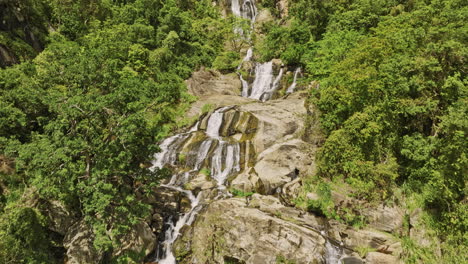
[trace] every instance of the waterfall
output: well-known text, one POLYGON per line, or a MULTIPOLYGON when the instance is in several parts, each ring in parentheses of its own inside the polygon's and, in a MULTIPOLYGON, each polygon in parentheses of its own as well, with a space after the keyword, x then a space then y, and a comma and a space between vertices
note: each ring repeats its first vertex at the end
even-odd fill
POLYGON ((333 245, 331 241, 331 239, 328 235, 323 229, 322 231, 320 231, 321 236, 326 240, 325 247, 325 253, 323 257, 324 262, 327 264, 342 264, 342 259, 346 257, 347 256, 344 250, 343 246, 343 242, 340 242, 335 240, 334 243, 338 243, 339 242, 339 246, 333 245))
POLYGON ((224 141, 220 141, 220 143, 217 148, 213 154, 212 163, 211 175, 217 182, 218 188, 223 189, 225 188, 224 184, 227 178, 232 172, 236 172, 240 171, 240 147, 239 143, 234 144, 230 144, 224 141))
MULTIPOLYGON (((252 85, 252 90, 249 96, 249 84, 242 76, 239 72, 244 62, 250 61, 253 56, 253 50, 252 45, 247 51, 243 60, 237 69, 238 71, 239 78, 242 84, 242 97, 248 97, 254 99, 265 101, 271 99, 279 84, 283 71, 282 69, 273 83, 272 84, 273 76, 273 62, 259 63, 258 62, 255 68, 255 79, 252 85)), ((251 27, 253 28, 257 14, 257 9, 254 0, 245 0, 240 8, 239 0, 231 0, 231 10, 234 15, 251 20, 251 27)), ((239 28, 235 28, 236 32, 240 30, 239 28)))
POLYGON ((165 241, 161 244, 163 244, 163 250, 164 254, 163 258, 158 258, 158 264, 176 264, 176 259, 172 251, 172 246, 175 241, 178 237, 183 226, 192 224, 194 220, 197 213, 201 210, 201 206, 199 206, 200 198, 200 193, 196 198, 192 192, 188 191, 176 186, 168 185, 162 185, 162 186, 170 188, 185 194, 189 198, 191 202, 191 210, 179 218, 179 220, 175 224, 170 217, 166 223, 169 227, 165 233, 165 241))
MULTIPOLYGON (((245 79, 244 81, 242 74, 239 72, 237 72, 238 75, 242 85, 242 97, 248 97, 249 84, 248 83, 245 79)), ((239 71, 242 66, 242 63, 250 61, 253 55, 253 50, 251 46, 247 51, 246 55, 243 60, 241 64, 238 66, 237 71, 239 71)))
POLYGON ((249 90, 249 86, 248 82, 243 79, 242 74, 238 73, 240 80, 242 84, 242 97, 248 97, 249 90))
POLYGON ((325 250, 326 250, 325 255, 325 263, 328 264, 342 264, 341 258, 345 257, 345 256, 343 248, 336 246, 333 245, 329 240, 330 239, 326 239, 325 250))
MULTIPOLYGON (((242 7, 242 17, 246 18, 251 20, 252 26, 255 21, 257 14, 257 9, 254 0, 245 0, 242 7)), ((237 0, 232 0, 235 1, 237 0)))
MULTIPOLYGON (((233 174, 241 171, 241 150, 240 143, 230 138, 223 138, 220 134, 225 112, 232 107, 223 107, 212 112, 207 121, 205 133, 206 137, 200 144, 193 144, 193 148, 190 152, 191 157, 196 156, 189 162, 185 161, 185 164, 176 164, 183 166, 178 173, 173 174, 168 183, 161 186, 180 192, 190 200, 191 206, 190 210, 184 214, 166 219, 164 236, 164 240, 159 245, 155 262, 162 264, 176 264, 176 259, 172 250, 173 245, 179 236, 181 230, 184 226, 192 224, 196 216, 203 207, 202 191, 196 196, 189 190, 183 188, 190 180, 193 175, 197 175, 203 167, 207 166, 210 172, 210 176, 216 183, 218 193, 227 193, 225 184, 228 177, 233 174)), ((269 100, 278 88, 283 74, 283 68, 281 68, 277 76, 273 75, 273 61, 262 63, 257 63, 255 67, 255 78, 251 86, 238 72, 242 85, 242 96, 264 101, 269 100)), ((199 121, 188 132, 175 135, 166 139, 160 143, 161 151, 154 155, 152 170, 169 165, 175 166, 181 150, 194 138, 200 138, 201 126, 199 121)), ((257 15, 257 11, 254 0, 231 0, 231 7, 232 13, 239 17, 250 19, 252 29, 257 15)), ((335 253, 336 248, 327 244, 326 263, 336 263, 327 261, 335 256, 341 257, 340 253, 335 253)), ((242 62, 252 61, 253 50, 250 46, 242 62)), ((294 82, 295 86, 296 78, 300 69, 295 72, 294 82)), ((240 71, 242 64, 237 67, 240 71)))
POLYGON ((234 15, 240 17, 242 16, 240 8, 239 0, 232 0, 231 3, 231 9, 234 15))
POLYGON ((301 72, 301 68, 299 67, 295 70, 293 82, 288 88, 286 92, 287 93, 293 93, 295 88, 297 84, 297 78, 298 74, 302 73, 301 72))
POLYGON ((182 133, 184 134, 179 134, 168 138, 163 141, 160 145, 161 151, 155 154, 154 157, 153 166, 149 169, 154 170, 157 166, 157 168, 161 168, 167 164, 173 165, 177 159, 178 149, 179 143, 182 142, 189 137, 190 133, 182 133))
POLYGON ((250 95, 249 98, 251 98, 259 100, 266 91, 270 90, 273 77, 273 64, 271 61, 262 64, 258 63, 256 66, 255 71, 255 79, 252 86, 252 90, 250 95))
POLYGON ((250 61, 253 55, 253 51, 252 47, 251 47, 247 50, 246 55, 243 60, 243 62, 245 62, 250 61))
MULTIPOLYGON (((211 161, 210 165, 211 178, 216 181, 218 190, 223 192, 226 188, 225 183, 228 176, 232 174, 240 171, 240 145, 237 141, 223 139, 220 135, 220 129, 223 123, 224 112, 232 107, 224 107, 216 110, 208 117, 207 126, 205 133, 207 137, 196 148, 194 152, 196 156, 195 161, 190 170, 182 173, 175 173, 167 184, 160 185, 177 191, 188 197, 191 203, 191 209, 186 213, 179 216, 177 220, 170 217, 165 224, 166 227, 164 239, 160 244, 156 258, 156 262, 160 264, 175 264, 176 260, 172 250, 172 246, 178 237, 183 226, 187 225, 191 225, 199 211, 202 210, 201 191, 196 198, 191 191, 181 188, 190 180, 190 176, 199 172, 207 159, 211 161), (211 148, 215 148, 211 155, 210 153, 211 148)), ((161 168, 167 165, 175 165, 180 150, 193 133, 200 133, 198 122, 187 132, 179 134, 165 139, 160 145, 161 151, 154 155, 152 170, 156 168, 161 168)))
POLYGON ((229 106, 218 109, 212 113, 208 121, 206 132, 207 135, 214 138, 218 138, 219 136, 219 130, 222 124, 223 120, 224 113, 227 109, 232 108, 229 106))
POLYGON ((241 8, 241 6, 239 0, 232 0, 231 3, 231 10, 234 15, 240 17, 251 20, 252 25, 255 20, 257 13, 257 11, 254 0, 244 0, 244 1, 241 8))
POLYGON ((261 99, 263 102, 271 99, 274 93, 278 89, 283 73, 284 70, 282 66, 278 75, 271 86, 270 90, 267 91, 262 94, 261 99))

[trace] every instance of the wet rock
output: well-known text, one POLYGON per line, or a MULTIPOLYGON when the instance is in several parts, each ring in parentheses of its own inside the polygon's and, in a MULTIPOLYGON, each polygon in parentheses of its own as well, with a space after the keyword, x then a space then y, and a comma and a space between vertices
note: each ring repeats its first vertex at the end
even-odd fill
POLYGON ((153 213, 151 219, 149 219, 150 227, 155 234, 159 234, 162 230, 164 223, 165 219, 177 216, 180 212, 184 212, 190 209, 190 204, 188 204, 184 195, 177 191, 172 189, 163 187, 154 188, 151 196, 147 197, 147 202, 152 205, 153 209, 153 213))
POLYGON ((207 179, 206 175, 202 174, 198 174, 197 177, 196 177, 189 182, 185 187, 185 189, 194 191, 199 190, 205 190, 210 189, 216 187, 216 185, 212 180, 208 179, 207 179))
POLYGON ((352 256, 350 257, 346 257, 342 259, 341 260, 343 264, 363 264, 363 263, 362 259, 361 259, 357 257, 352 256))

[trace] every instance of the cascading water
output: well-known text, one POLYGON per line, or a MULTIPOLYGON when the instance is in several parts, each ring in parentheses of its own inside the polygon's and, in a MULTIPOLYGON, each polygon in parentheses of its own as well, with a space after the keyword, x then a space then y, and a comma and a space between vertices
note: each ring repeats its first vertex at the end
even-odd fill
POLYGON ((343 248, 336 246, 334 246, 327 238, 325 246, 325 250, 326 250, 324 258, 325 258, 325 263, 328 264, 340 264, 342 263, 341 259, 345 256, 343 248))
MULTIPOLYGON (((168 183, 161 186, 175 190, 182 193, 189 198, 191 205, 191 209, 186 213, 180 216, 177 220, 170 218, 165 223, 166 228, 164 240, 160 243, 160 247, 157 252, 156 261, 160 264, 175 264, 176 260, 172 250, 172 246, 180 234, 181 228, 186 225, 191 225, 199 211, 202 209, 201 198, 201 192, 197 197, 190 191, 182 188, 190 179, 191 175, 199 172, 206 160, 210 160, 211 167, 210 169, 212 179, 216 181, 218 190, 222 191, 226 189, 225 182, 227 177, 233 173, 240 171, 240 143, 225 140, 221 137, 219 132, 223 122, 224 112, 231 107, 223 107, 213 112, 208 119, 205 133, 207 137, 194 151, 195 161, 191 169, 182 173, 174 174, 168 183), (210 151, 214 146, 216 147, 209 158, 210 151)), ((180 150, 193 133, 199 133, 198 122, 189 132, 176 135, 168 138, 160 144, 161 152, 155 154, 152 169, 164 167, 166 165, 175 165, 180 150)), ((219 194, 218 197, 223 197, 219 194)))
MULTIPOLYGON (((270 99, 277 88, 282 77, 283 69, 281 69, 277 77, 273 80, 273 64, 271 61, 264 63, 257 63, 255 69, 255 78, 249 93, 249 84, 238 71, 238 73, 242 86, 242 97, 248 97, 254 99, 265 101, 270 99)), ((245 0, 241 6, 239 2, 241 0, 231 0, 231 7, 232 13, 236 16, 252 20, 251 21, 251 27, 253 28, 257 14, 257 9, 253 0, 245 0)), ((245 56, 242 62, 237 69, 239 71, 243 63, 250 61, 253 55, 253 49, 251 46, 247 51, 245 56)), ((241 29, 233 29, 239 31, 241 29)))
POLYGON ((293 82, 288 88, 286 92, 287 93, 293 93, 296 87, 297 83, 297 77, 301 72, 301 68, 299 67, 295 70, 293 82))
POLYGON ((239 0, 232 0, 231 3, 231 9, 234 15, 240 17, 242 17, 242 14, 240 8, 239 0))
POLYGON ((231 3, 231 10, 234 15, 240 17, 251 20, 252 25, 257 15, 257 11, 254 0, 244 0, 242 6, 239 2, 243 0, 232 0, 231 3))
POLYGON ((248 97, 250 98, 259 100, 266 91, 270 90, 273 79, 273 63, 271 62, 267 62, 262 64, 257 64, 255 70, 255 79, 252 86, 251 93, 248 97))
POLYGON ((273 82, 270 89, 264 92, 260 99, 263 101, 266 101, 271 99, 274 93, 275 93, 279 86, 283 73, 284 70, 282 66, 279 73, 273 82))

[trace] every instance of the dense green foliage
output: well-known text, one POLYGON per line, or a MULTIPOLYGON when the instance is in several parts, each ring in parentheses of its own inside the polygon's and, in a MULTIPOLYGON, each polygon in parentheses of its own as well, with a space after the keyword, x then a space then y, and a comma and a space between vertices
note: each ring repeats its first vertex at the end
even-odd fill
MULTIPOLYGON (((38 193, 40 199, 60 201, 91 225, 96 236, 95 245, 99 250, 111 252, 128 229, 149 213, 149 208, 144 201, 145 196, 164 174, 160 171, 151 172, 146 166, 157 149, 156 142, 166 135, 179 114, 190 100, 185 91, 184 79, 188 78, 193 70, 203 65, 210 66, 223 49, 225 42, 236 37, 226 30, 233 23, 220 18, 220 12, 207 1, 158 1, 146 0, 124 1, 92 1, 42 0, 28 6, 28 0, 19 2, 32 10, 22 13, 31 24, 37 16, 37 27, 42 27, 45 19, 54 29, 48 33, 45 49, 31 61, 35 54, 29 53, 22 57, 23 63, 0 70, 0 163, 1 209, 0 258, 4 263, 49 263, 55 261, 48 244, 36 240, 52 241, 45 234, 46 223, 40 211, 23 206, 19 191, 31 189, 38 193)), ((4 35, 15 35, 10 31, 4 31, 4 35)), ((12 47, 19 55, 23 51, 12 47)))
MULTIPOLYGON (((290 9, 290 22, 285 25, 273 23, 265 30, 268 34, 259 48, 264 59, 279 58, 290 64, 300 64, 305 67, 309 80, 319 81, 320 87, 312 90, 310 100, 320 112, 320 123, 326 138, 318 156, 318 175, 324 178, 342 180, 352 186, 356 197, 369 200, 384 200, 392 197, 395 189, 401 189, 407 197, 414 195, 422 196, 422 205, 433 215, 432 225, 448 243, 466 245, 468 220, 467 210, 468 128, 468 83, 466 66, 468 33, 467 21, 468 9, 466 1, 454 0, 412 1, 324 0, 294 0, 290 9)), ((327 204, 313 204, 312 208, 323 208, 327 204)))

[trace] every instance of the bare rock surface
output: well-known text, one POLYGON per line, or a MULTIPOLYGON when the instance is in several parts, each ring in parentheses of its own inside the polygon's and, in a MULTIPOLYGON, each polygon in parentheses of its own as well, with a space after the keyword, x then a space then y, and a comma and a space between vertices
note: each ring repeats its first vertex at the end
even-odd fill
POLYGON ((320 220, 311 215, 302 216, 299 210, 283 206, 276 198, 269 196, 264 196, 256 194, 252 198, 250 202, 243 198, 233 198, 212 202, 198 217, 194 225, 184 230, 184 235, 176 244, 176 255, 183 260, 179 263, 223 263, 224 259, 231 259, 247 263, 275 263, 277 257, 281 256, 296 263, 321 263, 325 248, 325 240, 318 231, 310 227, 320 225, 320 220), (191 254, 186 254, 189 248, 191 254))
POLYGON ((148 255, 156 248, 156 235, 152 231, 148 224, 144 222, 139 222, 141 223, 136 224, 134 228, 122 239, 123 242, 118 249, 114 251, 113 256, 117 256, 121 255, 125 253, 132 253, 148 255))
POLYGON ((369 264, 401 264, 402 262, 398 260, 399 259, 394 256, 377 252, 369 252, 366 256, 366 263, 369 264))
POLYGON ((94 235, 91 227, 85 223, 85 220, 73 224, 65 236, 63 244, 67 251, 66 254, 66 259, 65 263, 70 264, 93 263, 99 263, 102 259, 102 253, 97 251, 93 245, 94 235))
POLYGON ((370 223, 370 226, 381 231, 398 233, 401 232, 404 220, 404 211, 400 208, 396 206, 390 206, 380 205, 376 208, 372 208, 365 210, 363 214, 366 216, 370 223))

